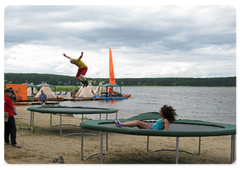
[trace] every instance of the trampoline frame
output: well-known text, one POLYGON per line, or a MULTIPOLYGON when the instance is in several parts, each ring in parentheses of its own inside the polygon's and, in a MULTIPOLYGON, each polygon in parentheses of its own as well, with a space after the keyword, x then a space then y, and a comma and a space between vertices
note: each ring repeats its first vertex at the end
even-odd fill
MULTIPOLYGON (((127 128, 127 131, 121 128, 113 128, 111 129, 106 126, 98 126, 101 124, 110 123, 110 121, 100 121, 94 120, 96 121, 88 121, 81 123, 81 132, 83 135, 84 129, 88 129, 100 132, 100 152, 94 153, 88 156, 84 159, 83 155, 84 149, 84 138, 82 134, 81 141, 81 160, 84 161, 95 155, 100 154, 100 163, 103 164, 103 155, 108 154, 108 132, 115 133, 119 133, 123 134, 134 135, 147 136, 147 151, 151 152, 164 151, 176 151, 176 156, 175 163, 178 164, 178 158, 179 152, 184 152, 190 154, 200 155, 201 147, 201 137, 218 136, 231 136, 231 148, 230 163, 233 163, 235 160, 235 144, 236 128, 234 128, 234 125, 223 124, 208 122, 192 120, 184 120, 176 121, 176 123, 185 124, 203 125, 220 127, 224 128, 221 133, 220 130, 216 130, 213 132, 207 130, 202 132, 194 131, 185 132, 181 131, 160 131, 136 129, 127 128), (149 150, 150 141, 149 137, 151 136, 172 137, 176 137, 176 149, 163 149, 149 150), (187 151, 179 149, 179 137, 199 137, 198 146, 198 152, 194 153, 187 151), (103 137, 104 131, 106 134, 106 150, 107 151, 103 152, 103 137)), ((156 117, 157 113, 152 112, 150 113, 144 113, 134 117, 120 121, 141 120, 154 119, 158 118, 156 117), (150 118, 145 118, 148 116, 150 118)))
MULTIPOLYGON (((57 113, 57 111, 55 111, 55 113, 43 111, 41 111, 35 108, 53 108, 57 106, 41 106, 42 107, 30 107, 26 109, 29 110, 30 110, 30 129, 33 133, 34 129, 34 112, 43 113, 49 113, 50 115, 50 126, 53 127, 60 126, 60 136, 64 136, 77 135, 96 135, 92 133, 83 133, 85 134, 79 133, 71 133, 65 134, 63 135, 62 131, 62 125, 76 126, 78 125, 70 124, 62 124, 62 114, 67 114, 62 111, 60 112, 62 113, 57 113), (59 124, 55 125, 52 124, 52 114, 59 114, 60 116, 59 124)), ((107 113, 102 112, 102 113, 70 113, 73 114, 82 114, 82 123, 83 121, 84 114, 99 114, 99 120, 103 120, 101 118, 102 114, 106 114, 106 121, 108 118, 108 114, 111 114, 116 113, 116 118, 117 120, 117 116, 118 110, 116 109, 108 109, 109 113, 105 112, 107 113)), ((72 107, 62 106, 58 106, 56 107, 58 108, 62 107, 63 108, 76 108, 93 109, 107 109, 105 108, 84 107, 72 107)))
MULTIPOLYGON (((81 138, 81 160, 84 161, 85 161, 91 157, 96 155, 100 154, 100 164, 103 164, 103 155, 107 155, 108 153, 108 132, 105 132, 106 134, 106 150, 104 154, 103 149, 103 136, 104 132, 102 131, 99 131, 100 137, 100 152, 95 153, 88 155, 84 160, 83 155, 84 148, 83 144, 84 138, 83 127, 81 130, 82 137, 81 138)), ((176 154, 175 163, 178 164, 179 156, 178 158, 179 152, 184 152, 190 154, 196 155, 200 155, 201 145, 201 137, 199 137, 198 152, 199 153, 194 153, 187 151, 183 150, 179 150, 179 137, 176 137, 176 149, 162 149, 150 150, 149 147, 149 136, 147 136, 147 151, 151 152, 164 151, 176 151, 176 154)), ((233 163, 235 160, 235 135, 231 135, 231 148, 230 163, 233 163)))

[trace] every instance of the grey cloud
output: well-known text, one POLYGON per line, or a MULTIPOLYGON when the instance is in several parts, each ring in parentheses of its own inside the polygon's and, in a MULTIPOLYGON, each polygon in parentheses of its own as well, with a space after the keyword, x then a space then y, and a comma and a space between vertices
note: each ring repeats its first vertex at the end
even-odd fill
MULTIPOLYGON (((20 44, 42 44, 46 46, 56 46, 59 48, 76 49, 80 47, 89 50, 98 52, 113 46, 117 52, 116 56, 125 55, 129 55, 133 60, 140 61, 152 60, 158 62, 161 60, 179 62, 199 62, 205 60, 211 62, 214 60, 226 60, 230 57, 233 61, 237 56, 233 54, 236 47, 236 10, 231 6, 193 6, 191 7, 179 6, 81 6, 9 6, 5 8, 4 23, 4 35, 5 49, 11 48, 12 46, 20 44), (226 47, 224 55, 215 55, 218 46, 219 48, 226 47), (207 50, 212 46, 217 47, 204 54, 201 53, 201 49, 207 50)), ((128 75, 128 73, 122 73, 122 75, 128 75)))

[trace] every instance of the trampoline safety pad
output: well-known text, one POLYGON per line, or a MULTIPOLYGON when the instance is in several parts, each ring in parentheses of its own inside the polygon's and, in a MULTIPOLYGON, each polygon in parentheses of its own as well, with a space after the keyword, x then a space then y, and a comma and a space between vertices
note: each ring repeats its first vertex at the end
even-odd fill
POLYGON ((43 113, 51 113, 68 114, 98 114, 102 113, 106 114, 111 113, 115 113, 119 110, 115 109, 103 108, 85 107, 76 107, 58 106, 42 106, 38 107, 28 107, 27 110, 32 111, 43 113))
MULTIPOLYGON (((81 127, 85 129, 89 129, 99 131, 111 132, 118 133, 135 135, 154 136, 161 136, 184 137, 190 137, 211 136, 215 136, 232 135, 236 134, 236 125, 227 124, 223 124, 210 122, 194 120, 178 120, 173 123, 170 123, 169 130, 167 131, 160 130, 140 129, 136 127, 133 128, 129 127, 116 127, 116 125, 111 121, 113 120, 95 120, 93 121, 85 121, 80 124, 81 127)), ((127 119, 122 119, 119 121, 124 122, 125 122, 133 120, 138 120, 145 121, 151 119, 152 119, 156 120, 160 118, 160 115, 156 112, 152 112, 150 113, 144 113, 134 117, 127 119)), ((154 123, 152 122, 148 124, 152 125, 154 123)))

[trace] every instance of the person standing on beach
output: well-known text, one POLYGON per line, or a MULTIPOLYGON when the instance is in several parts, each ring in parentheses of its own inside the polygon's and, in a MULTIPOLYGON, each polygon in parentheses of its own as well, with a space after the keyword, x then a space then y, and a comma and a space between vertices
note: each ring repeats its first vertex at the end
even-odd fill
POLYGON ((78 67, 78 71, 76 75, 76 79, 83 83, 83 84, 86 88, 88 86, 88 82, 85 77, 84 77, 88 69, 87 65, 81 60, 83 56, 83 52, 81 52, 81 56, 77 59, 74 59, 68 56, 64 53, 63 52, 63 56, 64 56, 69 59, 70 59, 70 63, 76 65, 78 67))
POLYGON ((11 89, 5 89, 4 92, 4 112, 8 113, 8 118, 6 122, 5 120, 5 131, 4 135, 5 143, 8 145, 12 145, 12 146, 17 148, 21 148, 21 146, 17 145, 16 138, 16 130, 17 132, 15 121, 14 114, 16 114, 16 109, 11 99, 10 100, 11 93, 11 89), (9 135, 11 134, 11 144, 9 140, 9 135))
POLYGON ((117 127, 124 127, 122 126, 134 127, 136 126, 141 129, 145 129, 160 130, 169 130, 169 122, 174 122, 176 119, 177 113, 176 115, 176 110, 171 106, 164 105, 159 111, 159 116, 160 114, 161 119, 159 119, 152 125, 150 125, 146 123, 139 120, 135 120, 128 122, 123 122, 123 123, 118 120, 113 120, 117 127))
POLYGON ((41 90, 41 94, 39 95, 38 104, 40 99, 41 101, 41 105, 45 105, 47 102, 47 97, 45 93, 44 94, 43 90, 41 90))
POLYGON ((11 92, 10 99, 12 100, 13 104, 16 99, 16 95, 12 87, 10 87, 11 92))

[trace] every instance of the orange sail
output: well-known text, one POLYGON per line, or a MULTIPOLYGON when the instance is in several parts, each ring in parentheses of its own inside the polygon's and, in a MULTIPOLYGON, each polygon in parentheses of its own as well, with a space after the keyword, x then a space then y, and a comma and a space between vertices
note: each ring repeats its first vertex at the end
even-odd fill
POLYGON ((110 83, 115 84, 116 84, 115 79, 114 70, 113 65, 112 52, 110 48, 109 49, 109 79, 110 83))

